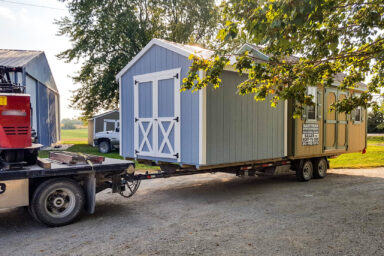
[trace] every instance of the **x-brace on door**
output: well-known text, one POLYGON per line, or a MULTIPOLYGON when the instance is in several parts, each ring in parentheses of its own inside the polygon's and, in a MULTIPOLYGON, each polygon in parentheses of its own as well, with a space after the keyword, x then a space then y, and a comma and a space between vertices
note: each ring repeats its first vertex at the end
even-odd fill
POLYGON ((177 159, 180 162, 180 69, 173 69, 164 71, 135 76, 134 79, 134 110, 135 120, 134 129, 135 137, 134 139, 135 157, 146 156, 161 158, 177 159))

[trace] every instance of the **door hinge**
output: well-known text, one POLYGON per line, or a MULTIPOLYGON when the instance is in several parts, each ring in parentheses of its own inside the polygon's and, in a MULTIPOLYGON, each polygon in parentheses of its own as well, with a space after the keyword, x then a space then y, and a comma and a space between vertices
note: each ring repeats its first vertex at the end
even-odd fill
POLYGON ((174 77, 174 78, 178 79, 179 78, 179 74, 177 73, 174 77))
POLYGON ((139 83, 136 79, 134 83, 135 83, 135 85, 139 83))
POLYGON ((135 118, 135 122, 139 121, 139 119, 137 118, 135 118))
POLYGON ((174 121, 179 122, 179 117, 176 117, 172 120, 176 120, 174 121))
POLYGON ((175 156, 177 158, 179 158, 179 153, 177 153, 172 156, 175 156))

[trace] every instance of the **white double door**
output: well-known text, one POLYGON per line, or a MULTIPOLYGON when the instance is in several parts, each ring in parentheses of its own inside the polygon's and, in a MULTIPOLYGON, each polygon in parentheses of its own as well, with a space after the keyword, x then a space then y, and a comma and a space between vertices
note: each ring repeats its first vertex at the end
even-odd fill
POLYGON ((135 118, 134 127, 134 145, 136 157, 147 156, 159 158, 176 159, 180 162, 180 69, 173 69, 164 71, 134 76, 134 114, 135 118))

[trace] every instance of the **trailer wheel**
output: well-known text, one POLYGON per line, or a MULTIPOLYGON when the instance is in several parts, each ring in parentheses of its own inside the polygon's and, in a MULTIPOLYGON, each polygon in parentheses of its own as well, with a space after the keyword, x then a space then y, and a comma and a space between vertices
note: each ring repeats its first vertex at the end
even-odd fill
POLYGON ((44 182, 39 185, 33 194, 30 207, 31 207, 30 211, 36 220, 48 226, 52 227, 65 225, 73 222, 80 213, 84 206, 85 200, 84 193, 81 187, 73 180, 66 178, 54 178, 56 179, 51 179, 44 182))
POLYGON ((299 166, 296 171, 296 176, 299 181, 308 181, 312 178, 313 172, 313 165, 311 160, 305 159, 307 160, 301 160, 299 166))
POLYGON ((314 164, 314 168, 313 175, 315 178, 324 178, 326 176, 327 170, 327 166, 328 164, 326 159, 324 158, 319 158, 318 160, 317 158, 314 164))
POLYGON ((102 153, 109 153, 111 149, 110 143, 107 141, 102 141, 101 143, 100 141, 99 148, 99 152, 102 153))

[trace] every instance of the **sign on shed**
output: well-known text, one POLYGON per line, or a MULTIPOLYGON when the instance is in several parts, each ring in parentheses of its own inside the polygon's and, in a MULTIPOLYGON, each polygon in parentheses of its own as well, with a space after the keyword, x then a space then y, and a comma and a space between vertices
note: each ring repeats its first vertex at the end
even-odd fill
POLYGON ((319 125, 316 123, 305 123, 304 125, 303 123, 302 136, 302 144, 305 146, 319 145, 319 125))

